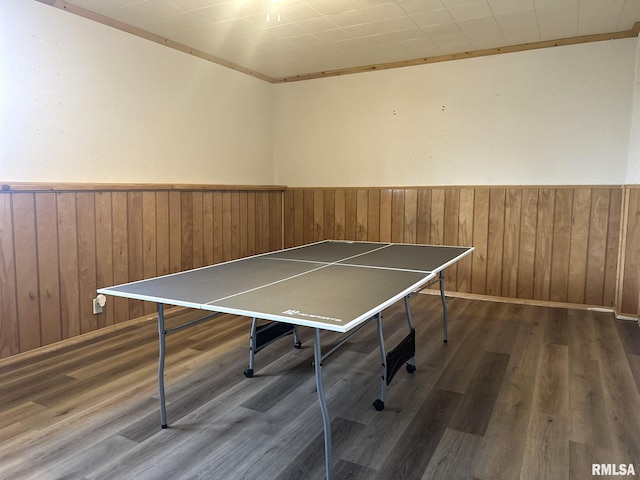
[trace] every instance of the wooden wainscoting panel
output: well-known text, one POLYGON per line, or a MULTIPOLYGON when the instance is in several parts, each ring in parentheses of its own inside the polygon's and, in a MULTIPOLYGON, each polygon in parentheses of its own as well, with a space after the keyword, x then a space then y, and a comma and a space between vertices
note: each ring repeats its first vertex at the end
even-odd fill
POLYGON ((621 312, 627 314, 636 315, 640 314, 640 201, 640 188, 630 188, 628 191, 628 204, 626 214, 626 227, 624 264, 623 264, 621 312))
MULTIPOLYGON (((616 307, 616 287, 622 200, 622 189, 618 187, 569 187, 563 186, 485 187, 337 188, 317 189, 291 188, 284 195, 284 236, 288 245, 292 246, 328 238, 439 244, 472 245, 476 248, 472 255, 446 271, 445 288, 451 291, 522 299, 577 303, 610 307, 616 307)), ((628 292, 635 290, 632 278, 627 286, 628 292)), ((638 199, 630 202, 630 213, 638 199)), ((635 259, 632 253, 628 260, 632 265, 635 259)))
MULTIPOLYGON (((217 191, 212 192, 213 210, 213 251, 214 263, 222 262, 224 258, 223 249, 223 244, 222 240, 223 236, 223 192, 217 191)), ((261 213, 261 208, 257 213, 261 213)))
MULTIPOLYGON (((193 240, 192 249, 193 268, 198 268, 204 266, 204 192, 192 192, 193 201, 192 204, 193 209, 192 214, 192 222, 193 220, 192 231, 193 240)), ((243 248, 244 253, 246 254, 248 247, 246 240, 246 230, 248 227, 245 221, 244 226, 245 233, 244 237, 245 241, 243 248)), ((247 197, 245 193, 244 198, 244 209, 247 210, 247 197)))
POLYGON ((386 242, 391 241, 392 235, 392 203, 393 191, 390 189, 382 189, 380 192, 379 217, 379 241, 386 242))
POLYGON ((489 224, 488 226, 490 189, 486 188, 479 188, 475 190, 474 201, 474 208, 473 241, 472 245, 475 249, 472 255, 472 274, 471 293, 478 294, 483 294, 486 292, 487 270, 488 240, 489 224))
POLYGON ((391 219, 391 242, 404 242, 405 222, 405 193, 403 189, 393 189, 392 192, 391 219))
MULTIPOLYGON (((460 201, 458 225, 458 245, 473 246, 474 199, 475 201, 474 189, 470 188, 462 188, 460 191, 460 201)), ((457 263, 457 278, 455 290, 462 292, 471 292, 473 256, 467 256, 457 263)))
POLYGON ((40 345, 41 339, 37 267, 37 255, 35 201, 33 194, 26 194, 14 198, 13 206, 15 253, 17 307, 20 350, 26 350, 34 348, 40 345))
POLYGON ((102 314, 93 315, 92 301, 98 288, 180 271, 282 247, 283 229, 282 190, 264 189, 249 190, 238 188, 211 190, 160 188, 79 189, 75 191, 21 190, 0 192, 0 357, 5 357, 153 313, 157 310, 153 303, 109 297, 102 314))
POLYGON ((537 236, 539 192, 536 188, 519 189, 519 194, 520 202, 514 206, 511 219, 505 220, 507 226, 512 222, 520 227, 511 227, 518 230, 518 254, 516 264, 518 265, 516 286, 508 293, 504 291, 502 295, 517 298, 534 298, 535 261, 537 246, 536 242, 537 236))
MULTIPOLYGON (((136 281, 144 278, 144 267, 143 218, 143 209, 142 192, 127 192, 127 240, 128 272, 127 281, 136 281)), ((130 300, 128 318, 136 318, 144 315, 144 302, 132 300, 130 300)))
POLYGON ((524 282, 518 282, 518 277, 519 271, 525 272, 531 270, 529 267, 529 259, 533 260, 533 256, 526 254, 527 247, 530 243, 526 233, 527 218, 523 211, 523 203, 527 203, 523 198, 523 191, 519 188, 514 187, 506 189, 504 220, 505 225, 504 232, 502 282, 502 296, 517 297, 518 288, 523 288, 524 282), (521 237, 521 230, 525 232, 521 237))
POLYGON ((568 293, 569 263, 573 193, 573 189, 556 189, 555 195, 554 225, 550 293, 550 301, 566 302, 568 293))
MULTIPOLYGON (((127 209, 127 192, 112 192, 112 216, 113 234, 112 238, 113 254, 113 284, 120 284, 128 282, 129 271, 128 262, 129 262, 127 209)), ((115 297, 110 300, 114 313, 114 323, 118 323, 129 318, 129 300, 124 298, 115 297)))
MULTIPOLYGON (((335 238, 336 224, 336 219, 334 214, 335 208, 335 192, 331 189, 322 189, 322 199, 317 199, 322 202, 322 230, 323 234, 321 238, 326 239, 335 238)), ((285 220, 285 226, 286 224, 286 218, 285 220)))
MULTIPOLYGON (((314 190, 305 190, 303 193, 303 230, 302 235, 304 243, 308 243, 313 242, 315 237, 314 206, 314 190)), ((355 202, 350 202, 351 206, 355 202)))
POLYGON ((534 266, 534 276, 533 281, 534 285, 533 294, 534 299, 546 301, 550 300, 551 268, 552 262, 554 222, 555 198, 555 190, 551 188, 542 188, 538 189, 537 219, 535 232, 536 240, 535 238, 536 252, 534 266))
MULTIPOLYGON (((56 193, 42 193, 35 196, 36 204, 37 249, 39 302, 41 330, 41 339, 42 345, 48 345, 62 339, 61 328, 59 268, 56 193)), ((111 250, 111 241, 109 237, 109 259, 111 250)), ((96 279, 100 272, 96 269, 96 279)))
POLYGON ((181 192, 170 191, 168 194, 169 218, 169 272, 174 273, 180 271, 182 264, 182 223, 181 216, 182 212, 181 201, 181 192))
MULTIPOLYGON (((80 334, 79 281, 78 273, 77 228, 76 193, 58 193, 57 205, 58 209, 59 258, 60 264, 60 286, 62 333, 63 340, 80 334)), ((15 194, 16 199, 21 195, 15 194)))
MULTIPOLYGON (((248 220, 247 224, 248 248, 248 255, 254 255, 262 251, 262 244, 258 241, 261 237, 261 223, 262 219, 257 216, 258 207, 257 206, 258 200, 256 192, 248 192, 247 201, 247 214, 248 220)), ((205 224, 208 222, 211 215, 210 213, 205 212, 205 224)), ((209 264, 213 263, 211 260, 204 263, 209 264)), ((205 238, 209 238, 209 237, 205 231, 205 238)))
MULTIPOLYGON (((214 256, 214 240, 215 236, 214 231, 213 195, 214 193, 209 191, 207 192, 203 192, 203 223, 202 227, 203 241, 203 265, 209 265, 215 263, 214 256)), ((255 201, 253 203, 253 218, 255 218, 255 201)), ((253 234, 255 239, 255 223, 253 234)), ((255 193, 252 191, 253 198, 255 199, 255 193)))
POLYGON ((444 244, 445 202, 445 190, 442 188, 435 188, 431 190, 431 207, 430 230, 429 240, 431 244, 436 245, 444 244))
POLYGON ((603 297, 606 266, 607 244, 608 229, 610 209, 610 191, 606 189, 594 188, 592 191, 591 201, 590 224, 588 232, 586 267, 585 277, 586 283, 584 302, 588 304, 600 305, 604 305, 603 297))
POLYGON ((574 190, 573 209, 571 220, 571 229, 569 261, 569 275, 568 282, 571 287, 568 289, 567 300, 571 303, 584 303, 585 299, 587 259, 589 232, 591 217, 591 189, 585 188, 578 188, 574 190))
POLYGON ((19 337, 16 294, 16 279, 13 228, 12 195, 0 195, 0 356, 5 357, 19 353, 19 337))
POLYGON ((325 235, 324 230, 324 194, 322 189, 313 189, 313 199, 312 203, 313 211, 313 232, 314 230, 313 238, 324 238, 325 235))
POLYGON ((380 235, 380 189, 367 189, 367 216, 366 221, 367 225, 366 232, 366 240, 371 241, 379 241, 380 235))
POLYGON ((193 255, 193 222, 193 192, 179 192, 180 210, 180 227, 177 231, 180 235, 180 256, 181 260, 178 270, 183 268, 190 269, 194 268, 193 255))
POLYGON ((242 249, 241 246, 241 233, 240 204, 240 195, 230 195, 229 193, 231 208, 231 240, 230 259, 240 257, 242 249))
POLYGON ((416 243, 428 244, 430 241, 431 219, 431 189, 419 189, 417 192, 417 200, 416 215, 417 219, 416 228, 416 243))
MULTIPOLYGON (((458 245, 460 204, 460 188, 447 188, 444 192, 444 216, 442 222, 443 226, 442 233, 442 243, 446 245, 458 245)), ((445 280, 445 289, 453 291, 457 290, 458 265, 456 264, 447 269, 445 280)))
MULTIPOLYGON (((114 285, 114 260, 113 237, 112 196, 112 192, 96 192, 95 202, 96 238, 96 284, 100 287, 114 285)), ((101 328, 115 324, 115 315, 114 308, 106 308, 101 315, 98 316, 98 327, 101 328)))
POLYGON ((265 193, 265 199, 268 203, 270 212, 269 216, 268 243, 264 245, 267 246, 269 251, 275 250, 283 248, 283 211, 282 196, 281 192, 271 191, 265 193))
POLYGON ((358 189, 356 193, 356 204, 357 202, 356 211, 356 239, 360 241, 366 241, 368 238, 368 222, 370 206, 369 205, 369 198, 368 191, 364 189, 358 189))
POLYGON ((620 244, 620 240, 623 199, 623 188, 612 188, 610 191, 609 214, 607 236, 606 254, 603 293, 603 306, 618 308, 616 295, 617 295, 619 263, 619 258, 621 253, 620 244))
MULTIPOLYGON (((150 278, 157 275, 158 250, 158 237, 156 233, 158 230, 157 207, 156 202, 156 192, 150 192, 144 191, 142 195, 142 272, 143 278, 150 278)), ((144 302, 143 306, 145 315, 152 314, 157 308, 150 302, 144 302)))
POLYGON ((169 273, 279 248, 330 238, 353 240, 416 242, 420 243, 474 245, 475 253, 447 271, 445 287, 451 291, 523 299, 574 302, 618 309, 620 313, 638 315, 640 311, 640 188, 615 186, 452 187, 293 188, 285 190, 247 189, 79 189, 75 191, 24 190, 0 192, 0 358, 154 312, 155 306, 127 299, 109 298, 103 313, 93 316, 90 305, 96 288, 169 273))
POLYGON ((93 308, 92 299, 96 297, 97 282, 96 241, 95 198, 95 192, 78 192, 76 196, 77 216, 77 234, 78 268, 80 320, 80 332, 84 333, 96 330, 98 327, 97 316, 93 315, 93 308))
POLYGON ((490 191, 488 229, 488 235, 487 242, 488 246, 487 255, 487 277, 486 294, 494 296, 502 296, 502 287, 504 243, 505 219, 504 215, 505 209, 506 190, 503 188, 492 188, 490 191))

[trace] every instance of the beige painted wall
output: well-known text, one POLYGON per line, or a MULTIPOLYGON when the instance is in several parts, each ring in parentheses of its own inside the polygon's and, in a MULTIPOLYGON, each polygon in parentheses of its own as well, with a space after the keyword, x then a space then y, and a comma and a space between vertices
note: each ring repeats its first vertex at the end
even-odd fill
POLYGON ((627 171, 625 183, 630 184, 640 184, 640 36, 636 41, 635 64, 634 92, 632 104, 632 110, 630 124, 630 140, 629 145, 627 171))
POLYGON ((277 85, 273 85, 34 1, 4 0, 0 5, 0 181, 251 184, 284 184, 292 186, 414 185, 587 184, 640 183, 638 122, 637 38, 569 46, 277 85))
POLYGON ((276 182, 292 186, 425 185, 616 184, 625 183, 633 91, 636 39, 624 39, 484 57, 279 85, 275 89, 274 153, 276 161, 276 182))
POLYGON ((260 80, 34 1, 2 0, 0 4, 0 72, 2 82, 0 108, 0 180, 36 182, 114 182, 240 184, 270 184, 274 183, 272 147, 272 86, 260 80))

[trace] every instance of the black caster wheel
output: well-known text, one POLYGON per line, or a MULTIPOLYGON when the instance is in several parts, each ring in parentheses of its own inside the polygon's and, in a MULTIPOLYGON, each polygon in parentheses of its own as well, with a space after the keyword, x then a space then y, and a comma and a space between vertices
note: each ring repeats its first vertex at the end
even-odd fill
POLYGON ((378 411, 380 411, 384 410, 384 401, 378 399, 373 402, 373 404, 374 408, 378 411))
POLYGON ((301 349, 301 342, 298 342, 294 343, 294 348, 297 349, 301 349))
POLYGON ((245 377, 250 378, 252 377, 254 372, 253 369, 248 369, 244 371, 244 375, 245 377))
POLYGON ((406 364, 406 368, 407 372, 411 374, 415 372, 416 370, 416 366, 411 364, 406 364))

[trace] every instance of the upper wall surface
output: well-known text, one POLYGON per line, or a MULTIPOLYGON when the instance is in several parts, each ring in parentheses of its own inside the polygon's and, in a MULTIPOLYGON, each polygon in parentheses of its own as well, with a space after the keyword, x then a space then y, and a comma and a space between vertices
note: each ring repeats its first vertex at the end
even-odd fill
POLYGON ((486 185, 571 185, 640 183, 633 139, 639 137, 630 120, 638 100, 636 38, 530 51, 285 84, 274 85, 34 1, 7 0, 0 3, 0 66, 4 73, 0 106, 0 180, 7 182, 282 184, 293 186, 486 185))
POLYGON ((626 181, 627 184, 640 184, 640 37, 638 37, 636 44, 634 89, 633 98, 630 132, 630 138, 628 154, 628 161, 626 181))
POLYGON ((3 72, 0 111, 0 177, 3 181, 52 182, 270 184, 274 182, 272 147, 272 86, 266 82, 34 1, 4 0, 0 4, 0 67, 3 72))
POLYGON ((434 185, 625 184, 627 165, 633 92, 636 39, 632 38, 499 55, 279 85, 275 93, 274 152, 276 163, 276 182, 291 186, 434 185))

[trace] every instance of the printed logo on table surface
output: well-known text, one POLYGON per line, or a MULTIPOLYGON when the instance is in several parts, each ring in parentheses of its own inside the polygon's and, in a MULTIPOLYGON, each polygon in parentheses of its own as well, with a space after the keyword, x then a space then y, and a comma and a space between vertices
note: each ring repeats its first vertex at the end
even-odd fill
POLYGON ((314 314, 305 313, 298 310, 289 309, 282 312, 283 314, 288 315, 313 319, 322 320, 326 320, 335 322, 342 323, 342 320, 337 318, 314 314))

